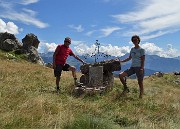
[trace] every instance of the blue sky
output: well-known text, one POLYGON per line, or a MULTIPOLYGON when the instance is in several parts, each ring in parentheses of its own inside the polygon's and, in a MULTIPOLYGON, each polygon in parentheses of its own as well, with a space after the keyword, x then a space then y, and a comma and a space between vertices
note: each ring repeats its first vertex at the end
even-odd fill
POLYGON ((145 49, 147 54, 154 55, 158 55, 162 57, 175 57, 180 56, 180 1, 178 0, 0 0, 0 32, 4 32, 6 31, 15 34, 20 41, 29 33, 34 33, 40 41, 38 51, 43 52, 54 51, 57 45, 63 43, 64 38, 68 36, 72 38, 72 42, 71 47, 75 53, 80 55, 94 52, 96 46, 93 44, 98 40, 100 44, 100 51, 115 56, 121 56, 129 52, 133 45, 130 40, 132 35, 136 34, 141 37, 141 46, 145 49))

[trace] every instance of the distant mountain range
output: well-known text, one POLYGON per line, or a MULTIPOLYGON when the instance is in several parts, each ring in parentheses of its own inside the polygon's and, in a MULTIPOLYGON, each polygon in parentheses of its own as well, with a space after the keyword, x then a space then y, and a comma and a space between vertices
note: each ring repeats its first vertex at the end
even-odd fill
POLYGON ((180 56, 176 57, 174 58, 180 60, 180 56))
MULTIPOLYGON (((180 71, 180 56, 175 58, 168 58, 160 57, 156 55, 146 55, 145 66, 145 74, 146 76, 151 75, 156 72, 173 72, 180 71)), ((45 63, 52 63, 53 58, 53 52, 48 52, 50 53, 39 53, 42 58, 43 59, 45 63)), ((107 56, 103 56, 103 54, 99 56, 98 57, 97 62, 99 62, 103 60, 107 60, 111 59, 120 58, 121 60, 124 59, 130 55, 128 54, 127 54, 121 57, 107 56)), ((72 57, 68 57, 67 62, 68 63, 74 66, 79 70, 80 66, 83 64, 72 57)), ((96 58, 92 57, 78 56, 82 59, 88 63, 94 63, 96 58)), ((122 72, 123 71, 130 67, 131 63, 131 61, 121 65, 121 70, 122 72)), ((118 74, 120 71, 116 71, 113 73, 118 74)))

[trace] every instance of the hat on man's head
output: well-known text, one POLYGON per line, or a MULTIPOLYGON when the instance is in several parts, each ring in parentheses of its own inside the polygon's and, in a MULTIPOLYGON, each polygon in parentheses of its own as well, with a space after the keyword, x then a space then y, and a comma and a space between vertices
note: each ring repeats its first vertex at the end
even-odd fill
POLYGON ((71 38, 70 37, 66 37, 64 41, 68 41, 67 42, 71 43, 71 38))

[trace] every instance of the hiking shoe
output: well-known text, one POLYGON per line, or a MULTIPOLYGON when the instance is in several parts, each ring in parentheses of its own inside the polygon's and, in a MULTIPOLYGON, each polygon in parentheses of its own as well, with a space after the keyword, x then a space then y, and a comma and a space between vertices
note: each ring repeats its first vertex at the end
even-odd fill
POLYGON ((56 87, 57 94, 58 93, 60 92, 60 87, 56 87))
POLYGON ((124 88, 124 89, 120 96, 124 96, 128 93, 130 92, 129 88, 124 88))
POLYGON ((140 93, 139 96, 140 99, 142 99, 145 94, 146 93, 140 93))
POLYGON ((142 99, 143 97, 143 95, 139 95, 139 99, 142 99))
POLYGON ((123 91, 127 92, 128 94, 130 91, 128 87, 126 87, 126 89, 125 87, 123 91))

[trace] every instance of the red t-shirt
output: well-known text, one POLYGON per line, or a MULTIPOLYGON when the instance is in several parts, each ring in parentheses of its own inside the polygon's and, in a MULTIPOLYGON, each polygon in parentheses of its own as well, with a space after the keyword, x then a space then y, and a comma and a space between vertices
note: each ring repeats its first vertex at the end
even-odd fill
POLYGON ((55 62, 56 66, 58 64, 64 65, 66 62, 67 57, 70 55, 70 56, 74 55, 74 54, 71 49, 63 44, 64 45, 58 45, 56 49, 57 53, 57 54, 55 58, 55 62))

